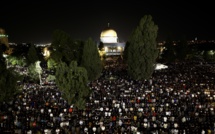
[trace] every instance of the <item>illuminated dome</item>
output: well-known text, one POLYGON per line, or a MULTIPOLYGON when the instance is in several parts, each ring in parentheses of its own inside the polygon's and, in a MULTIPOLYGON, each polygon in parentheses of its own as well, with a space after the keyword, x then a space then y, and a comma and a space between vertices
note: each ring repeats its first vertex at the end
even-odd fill
POLYGON ((117 43, 118 41, 117 42, 118 39, 116 31, 110 28, 108 28, 104 30, 101 32, 100 38, 101 42, 106 43, 117 43))

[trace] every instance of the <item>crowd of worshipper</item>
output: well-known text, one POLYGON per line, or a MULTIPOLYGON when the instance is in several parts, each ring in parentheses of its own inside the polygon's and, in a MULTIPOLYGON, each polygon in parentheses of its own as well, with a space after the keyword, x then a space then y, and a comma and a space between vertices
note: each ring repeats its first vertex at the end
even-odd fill
POLYGON ((117 65, 107 66, 102 73, 101 78, 88 84, 92 91, 88 99, 84 110, 79 110, 72 105, 68 105, 67 101, 61 97, 61 93, 54 83, 47 83, 42 85, 31 83, 24 83, 22 92, 9 102, 2 104, 0 111, 0 133, 31 134, 35 134, 39 133, 44 134, 112 134, 215 134, 215 117, 214 113, 215 103, 215 79, 215 65, 211 63, 195 61, 184 62, 168 64, 168 68, 161 70, 155 70, 150 79, 137 81, 130 78, 127 74, 125 65, 117 65))

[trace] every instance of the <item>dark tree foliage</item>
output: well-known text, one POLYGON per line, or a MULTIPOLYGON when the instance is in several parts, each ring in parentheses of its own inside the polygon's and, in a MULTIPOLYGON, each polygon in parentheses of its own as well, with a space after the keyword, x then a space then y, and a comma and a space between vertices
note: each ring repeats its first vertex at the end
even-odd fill
POLYGON ((73 56, 74 54, 74 60, 76 60, 79 66, 81 63, 83 52, 83 50, 85 42, 81 40, 76 40, 74 43, 73 56))
POLYGON ((19 75, 14 72, 11 70, 3 69, 5 70, 0 70, 1 75, 0 76, 0 103, 10 101, 12 98, 13 100, 14 94, 15 96, 17 92, 18 94, 17 86, 17 82, 19 79, 19 75))
POLYGON ((100 78, 100 76, 102 69, 102 64, 99 54, 97 46, 90 37, 85 43, 83 48, 83 52, 82 56, 81 65, 82 67, 86 68, 88 75, 88 79, 91 81, 96 80, 99 76, 100 78))
POLYGON ((87 73, 86 69, 82 67, 78 67, 76 61, 72 61, 69 66, 65 63, 64 62, 60 62, 56 70, 55 76, 56 78, 56 83, 58 87, 62 93, 62 97, 67 101, 69 105, 74 105, 76 108, 81 109, 85 109, 85 106, 86 100, 91 92, 90 93, 90 89, 87 85, 88 81, 87 73))
POLYGON ((100 51, 103 51, 104 49, 104 43, 102 42, 100 42, 98 47, 100 51))
POLYGON ((188 45, 189 49, 189 58, 193 58, 198 60, 202 60, 203 62, 203 60, 210 61, 215 59, 214 56, 215 58, 215 53, 214 55, 215 49, 215 43, 213 42, 205 42, 201 43, 196 43, 190 44, 188 45))
POLYGON ((39 77, 38 72, 37 72, 35 63, 33 63, 29 65, 28 68, 28 73, 30 80, 35 81, 37 83, 39 83, 39 77))
POLYGON ((140 21, 138 26, 137 27, 133 32, 129 41, 128 52, 128 57, 127 61, 128 67, 128 73, 133 79, 137 80, 141 80, 150 78, 154 70, 159 51, 158 51, 156 39, 157 37, 158 26, 154 24, 153 20, 151 15, 145 15, 140 21))
POLYGON ((38 54, 36 48, 34 44, 31 44, 27 54, 26 61, 27 59, 27 63, 28 65, 33 64, 37 61, 39 60, 38 54))
POLYGON ((6 67, 5 58, 2 56, 3 54, 4 49, 0 47, 0 106, 2 102, 6 102, 11 100, 18 91, 17 89, 17 85, 16 84, 20 77, 19 76, 19 75, 12 70, 8 70, 6 67))
POLYGON ((43 50, 45 48, 41 47, 36 47, 37 57, 38 55, 38 60, 42 62, 43 63, 47 62, 46 61, 45 57, 44 59, 43 50))
POLYGON ((206 50, 202 52, 202 56, 204 60, 210 62, 214 62, 215 60, 214 50, 208 50, 210 51, 206 50))
POLYGON ((1 48, 2 53, 6 51, 8 49, 6 45, 1 43, 0 44, 0 48, 1 46, 0 50, 1 48))
POLYGON ((19 57, 23 57, 21 58, 26 57, 27 57, 27 53, 29 49, 31 44, 29 43, 25 44, 17 44, 16 46, 14 45, 15 46, 10 46, 11 49, 12 47, 12 52, 11 56, 19 57))
POLYGON ((127 62, 128 58, 128 48, 130 44, 128 41, 127 41, 125 45, 125 48, 123 54, 123 61, 126 62, 127 62))
POLYGON ((80 47, 82 42, 80 41, 73 41, 69 34, 61 30, 55 30, 53 34, 53 39, 51 47, 51 58, 58 63, 58 62, 62 61, 67 63, 68 65, 72 60, 79 61, 80 59, 80 52, 81 54, 80 47))
POLYGON ((0 71, 6 69, 5 57, 4 59, 3 54, 6 48, 5 49, 5 45, 1 44, 0 45, 0 71))

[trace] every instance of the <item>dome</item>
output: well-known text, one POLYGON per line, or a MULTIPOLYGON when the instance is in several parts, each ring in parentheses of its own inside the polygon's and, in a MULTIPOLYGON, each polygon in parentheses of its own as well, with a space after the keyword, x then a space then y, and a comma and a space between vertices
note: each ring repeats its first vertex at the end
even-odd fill
POLYGON ((100 37, 117 37, 117 34, 115 30, 111 29, 107 29, 107 30, 102 31, 100 37))
POLYGON ((108 29, 103 30, 100 35, 100 38, 101 42, 106 43, 117 43, 118 38, 117 35, 116 31, 110 28, 106 28, 108 29))

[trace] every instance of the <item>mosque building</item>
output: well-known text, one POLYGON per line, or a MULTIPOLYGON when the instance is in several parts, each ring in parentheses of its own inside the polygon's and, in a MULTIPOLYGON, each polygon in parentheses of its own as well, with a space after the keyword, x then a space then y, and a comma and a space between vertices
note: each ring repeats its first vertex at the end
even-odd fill
POLYGON ((108 27, 103 30, 102 31, 100 35, 100 42, 103 43, 104 47, 104 49, 105 55, 109 56, 110 55, 121 55, 124 50, 125 46, 125 43, 123 42, 119 42, 119 41, 116 31, 114 29, 110 28, 109 24, 108 22, 108 27))

